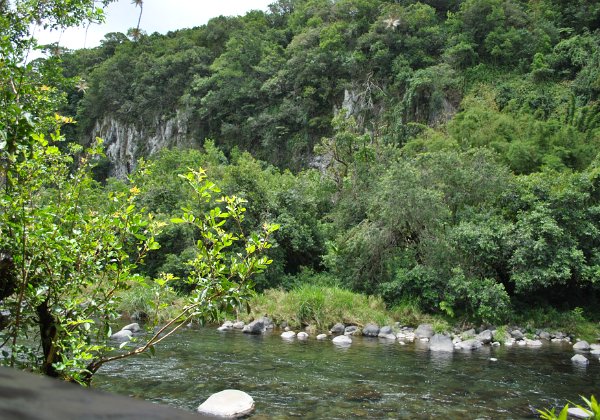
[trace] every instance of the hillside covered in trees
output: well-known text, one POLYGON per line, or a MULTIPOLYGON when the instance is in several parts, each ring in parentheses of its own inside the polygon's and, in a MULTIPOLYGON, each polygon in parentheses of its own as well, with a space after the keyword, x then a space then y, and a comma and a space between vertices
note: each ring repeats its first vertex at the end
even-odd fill
MULTIPOLYGON (((272 267, 257 279, 257 289, 291 288, 300 283, 335 284, 361 292, 380 295, 391 305, 408 300, 417 301, 424 310, 488 321, 503 321, 513 311, 540 305, 565 311, 584 306, 586 315, 599 305, 600 265, 600 3, 588 0, 422 0, 279 0, 266 12, 255 11, 241 17, 217 17, 204 26, 163 34, 107 34, 100 47, 63 53, 61 66, 65 75, 79 81, 67 90, 64 112, 79 122, 68 134, 87 144, 96 136, 104 137, 108 157, 95 168, 97 179, 115 190, 126 186, 107 176, 132 174, 141 190, 137 200, 160 219, 168 220, 191 202, 176 176, 200 165, 229 194, 238 193, 249 201, 246 228, 253 231, 267 220, 281 225, 270 253, 272 267), (149 160, 151 171, 138 171, 138 158, 149 160)), ((197 233, 182 225, 170 225, 156 238, 163 248, 149 256, 141 272, 152 277, 165 270, 184 278, 190 269, 183 263, 194 255, 197 233)))

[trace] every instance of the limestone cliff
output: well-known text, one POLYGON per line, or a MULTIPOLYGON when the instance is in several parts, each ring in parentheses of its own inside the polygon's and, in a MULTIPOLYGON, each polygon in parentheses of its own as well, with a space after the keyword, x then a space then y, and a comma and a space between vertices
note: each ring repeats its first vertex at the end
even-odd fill
POLYGON ((123 122, 109 115, 97 121, 90 135, 90 140, 100 137, 104 140, 105 152, 110 162, 109 176, 123 178, 133 171, 139 158, 149 156, 166 147, 193 147, 194 143, 188 125, 189 113, 184 111, 178 111, 173 118, 156 118, 151 126, 146 125, 142 126, 123 122))

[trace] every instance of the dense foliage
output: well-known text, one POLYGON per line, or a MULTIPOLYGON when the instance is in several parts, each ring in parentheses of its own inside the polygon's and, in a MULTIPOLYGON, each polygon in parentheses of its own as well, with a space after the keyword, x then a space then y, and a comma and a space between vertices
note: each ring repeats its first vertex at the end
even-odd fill
MULTIPOLYGON (((200 164, 229 192, 237 191, 252 204, 245 225, 254 230, 265 216, 281 225, 270 253, 275 269, 257 279, 259 289, 281 286, 288 289, 312 277, 382 297, 390 304, 416 299, 424 309, 452 316, 466 316, 489 321, 502 320, 514 309, 543 305, 564 309, 597 307, 600 276, 599 163, 597 153, 600 143, 600 7, 590 1, 462 0, 450 1, 278 0, 266 12, 254 11, 240 17, 218 17, 201 27, 131 39, 121 34, 108 34, 100 47, 72 52, 64 57, 64 73, 86 79, 86 91, 71 90, 68 107, 79 119, 78 135, 84 143, 96 122, 108 117, 150 133, 158 123, 175 115, 186 115, 189 134, 200 151, 169 150, 150 157, 155 174, 139 178, 141 204, 166 220, 191 200, 175 182, 177 174, 200 164)), ((164 251, 150 256, 141 272, 152 275, 166 270, 184 277, 190 269, 184 264, 197 237, 184 226, 171 226, 159 235, 164 251)))
MULTIPOLYGON (((172 220, 158 220, 142 207, 139 188, 133 183, 104 188, 92 178, 92 168, 102 156, 102 141, 98 140, 88 151, 65 138, 60 128, 75 121, 56 112, 65 104, 63 91, 77 80, 63 78, 55 58, 30 63, 26 58, 37 46, 31 33, 36 25, 61 28, 101 18, 102 12, 92 0, 35 2, 18 0, 0 3, 0 188, 0 362, 87 384, 103 363, 148 351, 191 319, 205 319, 223 311, 234 311, 252 295, 252 277, 264 270, 271 261, 261 253, 271 247, 269 236, 277 230, 277 225, 267 223, 253 230, 244 230, 245 199, 231 195, 221 195, 215 184, 207 180, 202 170, 186 170, 179 181, 193 200, 204 203, 202 207, 179 208, 180 217, 172 220), (162 274, 155 279, 141 275, 141 267, 147 254, 160 248, 155 236, 167 223, 186 224, 197 239, 188 262, 190 270, 182 280, 187 286, 188 300, 180 313, 137 348, 117 351, 108 339, 116 319, 119 294, 133 285, 153 289, 158 295, 168 289, 173 274, 162 274)), ((148 173, 140 167, 138 177, 148 173)), ((160 309, 160 301, 155 299, 156 310, 160 309)))

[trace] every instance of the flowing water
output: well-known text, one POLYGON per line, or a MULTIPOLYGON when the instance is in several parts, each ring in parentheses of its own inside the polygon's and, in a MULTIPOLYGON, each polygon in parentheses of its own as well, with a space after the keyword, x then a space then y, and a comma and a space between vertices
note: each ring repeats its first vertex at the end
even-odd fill
POLYGON ((251 419, 319 418, 336 419, 363 418, 389 418, 498 419, 539 418, 534 409, 565 405, 568 400, 579 403, 579 396, 600 395, 600 360, 587 354, 590 364, 586 367, 575 366, 570 360, 574 353, 569 345, 545 343, 542 348, 506 347, 494 348, 486 347, 473 352, 431 353, 420 343, 402 346, 392 341, 355 337, 351 347, 339 348, 330 341, 283 341, 277 333, 251 337, 238 331, 221 333, 209 328, 187 330, 160 344, 155 358, 140 357, 127 359, 105 365, 93 380, 97 388, 191 410, 215 392, 231 388, 247 392, 254 398, 257 408, 251 419))

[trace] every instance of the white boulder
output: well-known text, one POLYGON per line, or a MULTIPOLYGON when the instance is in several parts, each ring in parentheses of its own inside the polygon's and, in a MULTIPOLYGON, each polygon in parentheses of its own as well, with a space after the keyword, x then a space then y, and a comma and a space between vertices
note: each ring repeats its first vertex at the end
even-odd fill
POLYGON ((281 338, 289 340, 294 338, 296 335, 297 334, 293 331, 286 331, 281 334, 281 338))
POLYGON ((201 414, 210 416, 214 416, 226 418, 237 418, 245 416, 249 414, 253 411, 255 406, 253 398, 245 392, 237 390, 225 390, 212 395, 198 407, 197 411, 201 414))
POLYGON ((349 336, 343 335, 339 335, 341 336, 336 336, 332 341, 334 344, 342 346, 350 345, 352 344, 352 340, 349 336))

